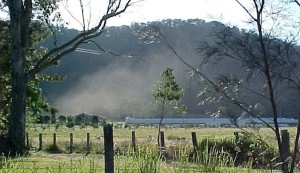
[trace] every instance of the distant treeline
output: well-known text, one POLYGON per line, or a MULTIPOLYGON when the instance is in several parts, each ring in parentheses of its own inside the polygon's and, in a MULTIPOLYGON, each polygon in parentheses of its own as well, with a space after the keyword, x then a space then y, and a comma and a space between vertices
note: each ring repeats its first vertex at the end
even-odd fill
MULTIPOLYGON (((151 92, 160 76, 159 73, 167 66, 172 66, 175 70, 176 79, 185 91, 183 102, 188 108, 188 113, 184 116, 199 115, 208 115, 222 105, 217 103, 201 105, 202 100, 196 96, 200 93, 198 82, 194 82, 188 77, 190 69, 183 65, 161 41, 155 39, 150 41, 142 37, 137 33, 146 27, 154 25, 159 27, 161 31, 180 55, 188 62, 192 64, 196 67, 200 66, 202 60, 201 56, 197 53, 197 47, 202 40, 213 42, 212 31, 219 30, 226 27, 224 24, 214 21, 208 22, 200 19, 180 20, 174 20, 168 19, 166 20, 144 23, 137 23, 130 26, 108 27, 104 34, 94 40, 98 45, 92 43, 88 43, 82 46, 81 49, 88 49, 97 51, 97 54, 93 54, 76 51, 65 58, 57 66, 46 71, 46 73, 64 75, 68 76, 64 82, 54 83, 43 83, 42 86, 44 95, 48 98, 49 102, 59 109, 62 114, 75 114, 79 112, 96 113, 110 118, 124 120, 126 116, 139 118, 148 117, 157 117, 156 107, 153 106, 151 92), (78 109, 76 113, 68 112, 74 108, 78 109), (85 104, 89 106, 82 106, 85 104)), ((210 77, 214 77, 217 73, 226 74, 242 74, 241 64, 229 61, 221 61, 218 66, 212 64, 204 69, 203 73, 210 77)), ((295 103, 293 102, 295 93, 287 92, 282 92, 283 96, 280 105, 280 116, 292 118, 297 115, 294 111, 295 103)), ((67 40, 78 33, 79 31, 72 29, 62 28, 62 35, 56 36, 58 45, 63 40, 67 40)), ((258 96, 252 95, 248 95, 246 99, 251 103, 255 104, 261 100, 258 96)), ((52 36, 43 43, 45 47, 54 47, 52 36)), ((271 114, 270 108, 266 105, 263 116, 269 117, 271 114)), ((255 84, 260 90, 265 82, 259 80, 255 84)), ((173 113, 166 115, 169 117, 181 117, 182 115, 173 113)), ((233 31, 240 32, 240 28, 231 27, 233 31)))

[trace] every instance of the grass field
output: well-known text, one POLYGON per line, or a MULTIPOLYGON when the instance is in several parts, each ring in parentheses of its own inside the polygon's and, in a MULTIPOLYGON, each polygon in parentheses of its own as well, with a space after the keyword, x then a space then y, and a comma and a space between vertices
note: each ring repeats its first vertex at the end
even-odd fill
MULTIPOLYGON (((15 159, 7 161, 5 165, 0 169, 0 172, 11 173, 21 172, 26 173, 46 173, 55 172, 62 173, 93 173, 104 172, 104 161, 102 156, 96 155, 91 155, 87 157, 82 155, 72 154, 65 155, 67 154, 55 154, 55 155, 42 152, 38 152, 36 153, 32 153, 30 157, 24 158, 15 159)), ((209 167, 209 166, 206 167, 202 165, 192 164, 184 161, 176 162, 170 162, 158 161, 154 164, 151 165, 156 167, 155 169, 151 168, 149 161, 141 160, 137 160, 136 158, 124 157, 116 156, 115 161, 115 173, 140 173, 144 172, 155 173, 192 173, 205 172, 240 173, 266 173, 271 171, 263 170, 256 170, 249 167, 224 167, 217 165, 209 167)))
MULTIPOLYGON (((141 127, 135 129, 131 128, 119 129, 114 129, 114 141, 117 147, 121 147, 125 145, 129 145, 131 140, 131 133, 133 130, 136 132, 137 144, 146 146, 140 154, 135 155, 127 154, 115 156, 115 172, 124 173, 135 173, 152 172, 163 173, 204 172, 231 172, 235 173, 244 172, 270 172, 269 170, 261 169, 253 169, 250 163, 236 168, 232 160, 226 160, 226 156, 219 154, 205 158, 197 163, 191 163, 186 157, 188 150, 192 148, 191 132, 196 132, 198 141, 206 137, 218 138, 233 137, 235 132, 240 130, 233 128, 163 128, 167 146, 171 146, 176 145, 181 146, 179 150, 179 160, 164 161, 158 158, 156 143, 157 128, 141 127)), ((31 149, 28 157, 13 159, 2 160, 2 168, 0 172, 25 172, 23 173, 35 172, 104 172, 103 145, 103 132, 102 128, 94 129, 90 127, 86 128, 81 128, 77 127, 73 129, 69 129, 64 127, 55 128, 54 126, 36 125, 27 128, 31 149), (53 133, 57 133, 57 145, 62 151, 53 155, 44 150, 52 144, 53 133), (87 157, 85 152, 86 137, 87 132, 90 134, 91 152, 87 157), (68 147, 69 143, 69 136, 72 132, 74 136, 74 153, 69 153, 68 147), (36 150, 38 146, 38 134, 43 133, 43 148, 46 148, 40 151, 36 150)), ((265 128, 261 128, 258 133, 272 145, 276 146, 274 135, 271 130, 265 128)), ((295 128, 287 128, 290 134, 292 140, 295 136, 295 128)))
MULTIPOLYGON (((91 143, 101 143, 103 140, 103 131, 102 127, 95 129, 91 127, 85 128, 81 128, 77 126, 73 129, 69 129, 65 127, 60 127, 56 130, 54 126, 49 127, 45 125, 42 126, 38 125, 36 127, 32 127, 28 128, 27 132, 29 135, 29 139, 33 147, 37 147, 38 143, 38 136, 40 132, 43 136, 43 140, 46 143, 51 143, 53 139, 53 133, 56 133, 57 137, 57 141, 61 143, 69 143, 70 133, 73 133, 74 138, 74 142, 83 143, 86 141, 86 136, 89 132, 91 143)), ((191 132, 196 132, 198 140, 207 137, 213 137, 217 138, 232 137, 234 136, 234 132, 240 132, 240 130, 235 128, 162 128, 165 134, 166 143, 176 141, 178 143, 183 142, 181 143, 192 144, 191 136, 191 132)), ((137 128, 114 128, 114 141, 116 145, 120 145, 131 141, 131 132, 135 131, 137 143, 151 143, 156 142, 157 132, 157 128, 145 127, 141 127, 137 128)), ((270 129, 266 128, 261 128, 257 131, 250 129, 245 129, 248 131, 257 134, 261 135, 263 139, 276 146, 276 140, 274 134, 270 129)), ((291 127, 283 129, 287 129, 290 135, 291 144, 295 138, 296 132, 296 128, 291 127)))

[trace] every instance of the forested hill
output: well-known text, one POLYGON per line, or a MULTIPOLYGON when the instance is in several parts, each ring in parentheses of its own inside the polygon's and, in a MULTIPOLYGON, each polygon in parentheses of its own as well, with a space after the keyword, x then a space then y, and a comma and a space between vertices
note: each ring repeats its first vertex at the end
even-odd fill
MULTIPOLYGON (((134 24, 130 26, 110 27, 99 37, 90 42, 83 45, 78 50, 68 55, 62 59, 58 66, 48 69, 45 73, 67 75, 65 82, 53 83, 43 83, 42 86, 44 94, 52 105, 58 108, 61 114, 72 115, 81 113, 96 114, 118 118, 123 118, 127 116, 134 117, 153 117, 158 116, 155 108, 153 105, 152 91, 157 81, 160 80, 160 73, 167 67, 173 67, 175 71, 175 76, 176 80, 185 91, 185 95, 183 101, 188 107, 188 116, 202 116, 221 105, 198 105, 203 101, 196 96, 200 93, 198 82, 193 79, 189 76, 191 69, 178 60, 170 48, 169 48, 158 39, 148 40, 143 40, 140 32, 146 25, 158 26, 161 32, 168 40, 176 52, 194 67, 198 68, 202 60, 201 56, 197 53, 197 49, 201 41, 206 40, 212 43, 211 31, 226 27, 222 24, 217 22, 207 22, 197 19, 190 20, 166 20, 144 24, 134 24), (89 49, 89 51, 82 49, 89 49)), ((203 69, 205 73, 208 77, 213 77, 216 73, 229 74, 238 74, 242 72, 238 64, 230 61, 223 61, 216 69, 213 64, 203 69)), ((69 39, 80 31, 63 28, 62 35, 56 36, 57 45, 61 42, 69 39)), ((50 47, 54 46, 53 36, 44 43, 45 46, 50 47)), ((170 114, 170 116, 182 116, 178 114, 170 114)), ((289 109, 282 108, 283 112, 289 109)), ((248 98, 255 100, 255 98, 248 98)), ((231 28, 237 30, 237 28, 231 28)))

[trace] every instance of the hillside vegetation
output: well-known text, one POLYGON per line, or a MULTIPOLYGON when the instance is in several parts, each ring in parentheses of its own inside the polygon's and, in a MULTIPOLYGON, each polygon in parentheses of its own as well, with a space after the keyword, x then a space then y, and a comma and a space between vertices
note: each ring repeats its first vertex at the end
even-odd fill
MULTIPOLYGON (((176 58, 170 49, 165 46, 162 42, 153 40, 146 42, 140 39, 142 35, 136 34, 146 26, 154 25, 159 27, 161 31, 169 41, 173 47, 188 63, 200 68, 202 61, 202 57, 197 53, 197 49, 201 41, 205 40, 209 42, 214 42, 214 38, 211 35, 213 31, 220 30, 228 26, 218 22, 206 22, 200 19, 180 20, 174 20, 168 19, 166 20, 147 23, 134 24, 130 26, 112 27, 107 28, 105 32, 101 37, 94 40, 97 44, 90 42, 83 45, 81 49, 69 55, 60 62, 58 66, 48 69, 46 73, 66 75, 66 81, 57 83, 43 83, 42 87, 44 94, 53 105, 58 108, 60 114, 71 115, 76 115, 83 112, 86 113, 100 115, 117 119, 123 119, 128 116, 131 117, 157 117, 157 110, 154 106, 151 92, 160 76, 160 72, 165 68, 170 66, 174 68, 176 79, 185 91, 183 102, 188 108, 188 116, 191 117, 209 116, 213 110, 223 105, 220 103, 214 103, 199 105, 204 99, 196 96, 200 93, 199 84, 190 78, 190 73, 191 69, 188 68, 176 58), (85 49, 93 50, 93 53, 88 53, 85 49)), ((231 74, 238 75, 244 72, 241 67, 242 64, 228 60, 222 60, 217 64, 211 63, 201 68, 205 75, 209 77, 213 77, 217 74, 231 74)), ((295 106, 294 101, 295 93, 287 92, 285 87, 281 89, 284 90, 280 105, 280 116, 289 117, 295 117, 295 106)), ((57 36, 58 42, 67 39, 80 31, 62 28, 64 34, 57 36)), ((255 84, 249 83, 246 85, 257 87, 258 90, 262 90, 264 84, 263 80, 258 78, 255 84)), ((256 96, 250 95, 246 95, 248 101, 255 104, 261 99, 256 96)), ((47 47, 53 46, 53 39, 48 39, 43 44, 47 47)), ((270 109, 266 106, 263 116, 270 117, 270 109)), ((180 117, 183 115, 172 112, 166 116, 173 117, 180 117)), ((242 31, 235 27, 230 29, 238 33, 242 33, 242 31)))

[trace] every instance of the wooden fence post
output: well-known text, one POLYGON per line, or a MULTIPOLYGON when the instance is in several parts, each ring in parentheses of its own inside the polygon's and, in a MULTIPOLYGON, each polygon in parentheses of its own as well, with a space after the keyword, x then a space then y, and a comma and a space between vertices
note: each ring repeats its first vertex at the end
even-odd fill
POLYGON ((91 134, 87 133, 87 142, 86 146, 87 144, 86 148, 86 152, 89 153, 90 151, 90 135, 91 134))
POLYGON ((163 148, 165 147, 164 132, 165 131, 160 131, 160 147, 163 148))
POLYGON ((288 130, 281 130, 282 142, 282 150, 284 154, 284 156, 287 156, 290 152, 290 139, 289 135, 288 130))
POLYGON ((198 146, 197 139, 196 132, 191 132, 192 137, 192 141, 194 149, 195 150, 199 149, 198 148, 198 146))
POLYGON ((114 173, 114 152, 113 135, 113 128, 111 124, 108 124, 103 127, 104 134, 104 138, 105 156, 105 173, 114 173))
POLYGON ((56 146, 56 133, 53 133, 53 146, 56 146))
POLYGON ((29 144, 30 146, 29 141, 29 135, 30 134, 26 133, 26 145, 28 149, 30 147, 29 144))
POLYGON ((70 133, 70 153, 73 153, 73 133, 70 133))
POLYGON ((135 153, 136 149, 136 138, 135 131, 132 131, 131 135, 132 139, 132 147, 135 153))
POLYGON ((235 142, 239 141, 239 132, 234 132, 235 140, 235 142))
POLYGON ((42 145, 43 147, 42 142, 42 133, 39 133, 39 150, 42 150, 42 145))

